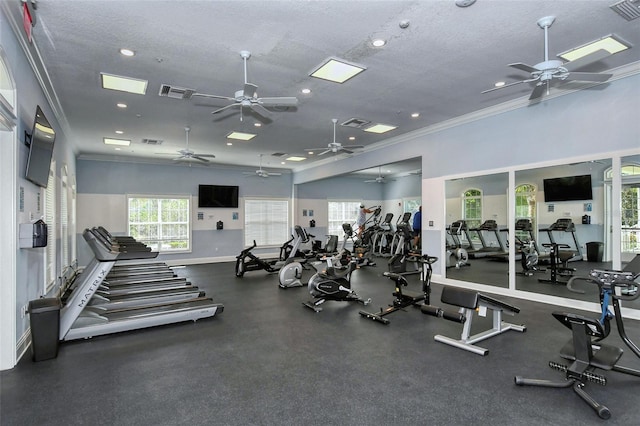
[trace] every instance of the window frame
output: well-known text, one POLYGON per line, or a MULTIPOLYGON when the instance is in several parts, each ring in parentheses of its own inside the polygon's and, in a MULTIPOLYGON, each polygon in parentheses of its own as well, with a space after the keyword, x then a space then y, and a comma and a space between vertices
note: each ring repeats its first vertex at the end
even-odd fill
MULTIPOLYGON (((245 197, 243 200, 244 215, 243 228, 243 238, 244 246, 251 246, 255 240, 258 245, 262 247, 280 247, 291 238, 292 229, 291 206, 291 201, 287 198, 273 198, 251 197, 245 197), (254 221, 253 217, 254 213, 250 206, 254 203, 258 204, 271 203, 278 204, 285 203, 277 207, 279 211, 286 211, 284 227, 281 221, 272 221, 266 224, 260 219, 254 221), (255 226, 272 226, 272 231, 266 230, 255 231, 251 228, 255 226), (259 235, 266 235, 265 239, 258 238, 259 235), (280 222, 280 226, 276 224, 280 222)), ((281 218, 281 215, 277 215, 276 218, 281 218)))
MULTIPOLYGON (((127 235, 133 236, 137 240, 152 247, 152 250, 157 251, 162 254, 191 253, 193 244, 193 235, 192 216, 193 202, 191 194, 158 195, 140 194, 126 194, 127 235), (170 223, 179 224, 186 224, 187 228, 186 235, 186 240, 174 238, 162 238, 158 239, 144 238, 140 237, 137 232, 132 232, 131 209, 131 201, 137 199, 162 200, 187 200, 187 208, 185 214, 186 222, 174 221, 161 222, 162 217, 161 202, 158 206, 159 210, 158 221, 154 222, 140 222, 136 225, 143 225, 146 223, 151 226, 155 225, 161 227, 170 223), (186 241, 186 248, 169 249, 163 248, 162 243, 171 243, 173 241, 179 242, 186 241), (157 248, 154 246, 157 241, 157 248)), ((132 226, 136 226, 135 222, 132 226)))
POLYGON ((338 199, 334 200, 327 200, 327 235, 336 235, 340 236, 345 235, 341 224, 348 223, 355 224, 360 208, 360 202, 355 202, 351 200, 341 200, 338 199), (341 216, 340 223, 336 225, 338 221, 337 219, 332 220, 331 204, 341 204, 344 206, 341 210, 341 216), (347 213, 352 209, 353 209, 352 213, 347 213), (346 215, 350 214, 350 216, 346 215))

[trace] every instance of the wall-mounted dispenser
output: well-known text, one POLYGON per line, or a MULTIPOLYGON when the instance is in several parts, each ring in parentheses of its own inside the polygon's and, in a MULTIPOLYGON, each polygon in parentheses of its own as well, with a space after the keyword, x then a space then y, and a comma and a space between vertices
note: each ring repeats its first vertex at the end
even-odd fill
POLYGON ((223 228, 223 223, 222 221, 218 221, 216 224, 216 229, 218 230, 222 230, 223 228))
POLYGON ((39 220, 33 223, 19 224, 19 248, 33 248, 46 247, 47 245, 48 233, 46 224, 43 220, 39 220))

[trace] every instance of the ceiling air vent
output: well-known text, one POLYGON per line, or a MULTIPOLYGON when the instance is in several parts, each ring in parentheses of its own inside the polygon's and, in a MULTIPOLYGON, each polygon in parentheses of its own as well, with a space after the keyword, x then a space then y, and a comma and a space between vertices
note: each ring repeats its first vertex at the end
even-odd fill
POLYGON ((282 157, 286 155, 286 153, 278 152, 271 154, 272 156, 277 157, 282 157))
POLYGON ((372 122, 363 119, 355 118, 351 118, 340 124, 342 126, 356 128, 361 128, 371 123, 372 122))
POLYGON ((155 139, 146 139, 148 138, 142 139, 142 141, 143 144, 152 145, 161 145, 163 142, 163 140, 155 139))
POLYGON ((190 99, 195 92, 195 90, 167 85, 168 84, 162 84, 159 92, 159 96, 162 96, 177 99, 190 99))
POLYGON ((611 9, 627 20, 630 21, 640 17, 640 0, 622 0, 610 6, 611 9))

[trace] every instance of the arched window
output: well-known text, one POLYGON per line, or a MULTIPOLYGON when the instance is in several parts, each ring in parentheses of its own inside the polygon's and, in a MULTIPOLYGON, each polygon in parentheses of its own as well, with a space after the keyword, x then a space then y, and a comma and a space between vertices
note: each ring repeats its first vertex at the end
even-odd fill
MULTIPOLYGON (((532 184, 520 184, 515 189, 515 217, 516 221, 520 219, 527 219, 531 221, 532 229, 536 231, 537 216, 536 199, 537 187, 532 184)), ((524 241, 530 240, 530 235, 528 232, 520 231, 516 231, 516 237, 524 241)))
MULTIPOLYGON (((621 168, 622 191, 621 196, 621 250, 623 260, 630 258, 636 254, 640 253, 640 165, 636 164, 623 164, 621 168)), ((612 178, 612 169, 610 168, 604 172, 605 182, 609 183, 612 178)))
POLYGON ((467 189, 463 195, 463 210, 462 215, 467 224, 468 228, 476 228, 480 226, 482 222, 482 191, 478 189, 467 189))

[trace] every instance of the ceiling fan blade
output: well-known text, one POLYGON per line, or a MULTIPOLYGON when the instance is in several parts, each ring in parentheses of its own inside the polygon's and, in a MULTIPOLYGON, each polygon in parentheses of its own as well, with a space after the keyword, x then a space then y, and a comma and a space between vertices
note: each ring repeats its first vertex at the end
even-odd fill
POLYGON ((375 179, 371 179, 373 180, 366 180, 363 182, 368 183, 373 183, 378 181, 375 179))
POLYGON ((235 103, 231 104, 213 111, 212 112, 211 114, 216 114, 223 111, 236 106, 241 105, 240 103, 235 103))
POLYGON ((533 100, 539 98, 543 95, 546 85, 544 84, 540 84, 536 85, 531 94, 529 98, 529 100, 533 100))
POLYGON ((581 81, 602 82, 606 81, 614 75, 612 74, 597 73, 577 72, 570 72, 568 76, 563 80, 568 81, 581 81))
POLYGON ((513 86, 519 84, 532 81, 533 80, 526 79, 528 80, 522 80, 503 85, 503 86, 491 88, 492 89, 488 89, 481 92, 482 94, 487 93, 498 90, 513 86))
POLYGON ((513 64, 508 64, 509 67, 511 67, 527 72, 531 73, 540 71, 540 70, 530 65, 522 63, 511 63, 513 64))
POLYGON ((191 158, 196 159, 200 161, 208 163, 210 161, 206 159, 201 156, 197 155, 193 155, 191 158))
POLYGON ((355 152, 351 150, 344 147, 343 147, 339 150, 348 154, 352 154, 355 152))
POLYGON ((331 152, 333 151, 330 149, 326 149, 326 150, 318 154, 318 156, 321 156, 331 152))
POLYGON ((256 103, 251 103, 251 109, 258 114, 264 117, 268 118, 272 116, 272 113, 261 105, 260 105, 256 103))
POLYGON ((363 149, 364 147, 364 145, 344 145, 343 148, 352 149, 363 149))
POLYGON ((569 71, 574 70, 598 61, 603 59, 611 55, 607 50, 600 49, 580 58, 566 63, 561 66, 569 71))
POLYGON ((258 98, 257 101, 260 105, 267 107, 276 106, 289 107, 298 105, 298 99, 295 97, 267 97, 265 98, 258 98))
POLYGON ((281 173, 277 172, 266 172, 267 175, 272 176, 281 176, 281 173))
POLYGON ((258 86, 254 84, 250 83, 245 83, 244 87, 243 94, 244 97, 253 98, 256 96, 258 86))
POLYGON ((203 157, 211 158, 215 158, 215 155, 211 154, 194 154, 194 156, 203 157))
POLYGON ((233 98, 225 96, 214 95, 199 93, 195 93, 191 96, 205 97, 208 98, 221 99, 234 101, 236 99, 234 98, 233 98))

